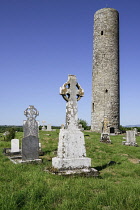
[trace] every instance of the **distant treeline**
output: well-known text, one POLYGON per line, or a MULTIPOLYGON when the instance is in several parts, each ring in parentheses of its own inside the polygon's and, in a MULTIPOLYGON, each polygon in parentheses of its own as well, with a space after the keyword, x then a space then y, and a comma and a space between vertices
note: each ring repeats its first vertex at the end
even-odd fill
POLYGON ((10 130, 10 129, 14 129, 15 131, 16 133, 16 131, 19 132, 23 132, 23 126, 11 126, 3 125, 5 126, 1 125, 0 128, 0 133, 3 133, 10 130))
MULTIPOLYGON (((13 126, 9 125, 1 125, 0 128, 0 133, 3 133, 10 130, 11 128, 15 130, 16 133, 16 131, 19 132, 23 132, 23 126, 17 126, 11 125, 13 126)), ((52 129, 59 129, 62 127, 60 126, 52 126, 52 129)), ((42 126, 39 126, 39 130, 43 129, 42 128, 42 126)), ((45 126, 46 128, 48 127, 46 126, 45 126)))
MULTIPOLYGON (((52 129, 61 129, 61 126, 52 126, 52 129)), ((86 126, 86 129, 84 130, 90 130, 91 128, 91 126, 86 126)), ((41 130, 43 126, 39 126, 39 130, 41 130)), ((47 128, 47 126, 44 127, 47 128)))
MULTIPOLYGON (((52 126, 52 129, 60 129, 62 127, 60 126, 52 126)), ((39 130, 41 130, 43 126, 40 125, 39 128, 39 130)), ((47 128, 47 126, 44 127, 47 128)))
POLYGON ((119 128, 122 133, 124 133, 128 130, 134 130, 132 129, 137 128, 137 131, 140 132, 140 127, 125 127, 121 125, 120 126, 119 128))
MULTIPOLYGON (((18 132, 23 132, 23 126, 12 126, 8 125, 10 126, 6 125, 1 125, 0 128, 0 133, 4 133, 5 132, 10 130, 8 129, 13 129, 18 132)), ((121 133, 124 133, 128 130, 132 130, 135 128, 133 127, 125 127, 121 125, 120 126, 119 128, 121 133)), ((52 126, 52 129, 59 129, 62 127, 60 126, 52 126)), ((86 129, 86 130, 90 130, 91 128, 91 126, 87 126, 86 129)), ((137 128, 137 131, 140 132, 140 127, 134 127, 137 128)), ((42 128, 42 126, 39 126, 39 130, 43 129, 42 128)), ((46 128, 48 127, 46 126, 45 126, 46 128)))

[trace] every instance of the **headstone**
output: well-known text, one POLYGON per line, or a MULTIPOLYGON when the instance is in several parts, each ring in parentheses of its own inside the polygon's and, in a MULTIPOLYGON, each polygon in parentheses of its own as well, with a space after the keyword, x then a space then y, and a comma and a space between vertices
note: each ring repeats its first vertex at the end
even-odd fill
POLYGON ((61 126, 61 129, 64 129, 65 127, 65 125, 63 123, 61 126))
POLYGON ((32 105, 30 105, 24 112, 25 116, 26 114, 27 119, 28 120, 24 121, 23 129, 24 133, 24 138, 22 140, 22 159, 23 161, 34 160, 32 161, 39 159, 39 147, 38 128, 38 123, 35 118, 39 115, 39 113, 36 108, 32 105))
POLYGON ((39 156, 44 156, 44 152, 43 152, 41 147, 41 143, 39 141, 39 156))
POLYGON ((52 128, 50 124, 48 124, 47 127, 47 131, 52 131, 52 128))
POLYGON ((39 158, 39 142, 38 144, 39 139, 35 136, 28 136, 24 138, 23 137, 22 152, 22 160, 26 161, 29 160, 34 160, 39 158))
POLYGON ((84 127, 83 129, 82 124, 79 124, 78 127, 81 131, 84 131, 84 127))
POLYGON ((107 143, 111 143, 110 137, 109 134, 105 133, 102 133, 101 136, 100 142, 107 143))
POLYGON ((30 105, 24 112, 24 114, 27 118, 26 122, 25 120, 23 126, 24 137, 31 136, 36 136, 38 139, 38 133, 39 129, 38 127, 38 123, 35 118, 39 115, 39 113, 36 108, 32 105, 30 105))
POLYGON ((123 145, 132 146, 138 146, 136 142, 135 131, 133 130, 128 130, 130 131, 126 131, 126 141, 123 141, 122 143, 123 145))
POLYGON ((77 111, 78 113, 77 103, 84 94, 83 90, 77 82, 76 80, 76 76, 72 75, 68 75, 68 80, 60 89, 60 93, 66 101, 66 123, 65 128, 60 129, 59 140, 58 146, 57 157, 52 158, 52 166, 63 173, 67 171, 69 171, 70 174, 70 170, 82 169, 86 169, 90 171, 89 169, 91 166, 91 159, 86 157, 86 151, 85 146, 84 135, 80 130, 78 127, 78 120, 77 111))
POLYGON ((7 131, 2 134, 5 136, 6 136, 10 134, 10 133, 11 132, 7 131))
POLYGON ((41 143, 39 143, 39 151, 41 151, 41 143))
POLYGON ((135 129, 134 127, 135 135, 138 135, 138 131, 136 127, 135 129))
POLYGON ((107 143, 111 143, 110 137, 109 134, 109 121, 107 117, 105 115, 104 118, 102 125, 103 123, 102 131, 101 135, 100 142, 107 143))
POLYGON ((14 153, 19 152, 19 139, 12 139, 11 142, 11 153, 14 153))
POLYGON ((42 131, 46 131, 46 129, 45 125, 46 121, 42 121, 43 124, 42 131))

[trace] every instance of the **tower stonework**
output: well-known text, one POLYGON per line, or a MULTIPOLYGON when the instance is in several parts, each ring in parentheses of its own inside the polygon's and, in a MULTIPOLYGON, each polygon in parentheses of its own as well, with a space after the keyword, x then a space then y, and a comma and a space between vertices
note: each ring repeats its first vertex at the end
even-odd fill
POLYGON ((112 8, 104 8, 97 11, 94 16, 94 44, 93 61, 92 84, 92 101, 91 124, 91 131, 102 132, 103 129, 104 119, 108 119, 108 133, 117 133, 119 130, 120 113, 119 108, 119 15, 118 11, 112 8))

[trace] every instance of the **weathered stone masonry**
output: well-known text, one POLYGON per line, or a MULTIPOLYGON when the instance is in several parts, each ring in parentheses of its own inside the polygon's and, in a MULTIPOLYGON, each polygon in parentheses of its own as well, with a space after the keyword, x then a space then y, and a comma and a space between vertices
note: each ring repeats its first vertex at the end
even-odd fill
POLYGON ((104 8, 97 11, 94 16, 94 43, 93 64, 92 87, 92 101, 91 124, 91 131, 101 132, 103 123, 104 117, 107 117, 109 124, 109 133, 114 133, 118 132, 120 118, 119 105, 119 15, 117 10, 110 8, 104 8))

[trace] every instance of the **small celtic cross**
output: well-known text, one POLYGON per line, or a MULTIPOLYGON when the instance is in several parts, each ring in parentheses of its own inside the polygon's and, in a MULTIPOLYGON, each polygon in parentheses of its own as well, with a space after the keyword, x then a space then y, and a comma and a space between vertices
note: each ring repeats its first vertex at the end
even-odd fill
POLYGON ((39 114, 39 113, 36 108, 32 105, 31 105, 24 111, 24 115, 28 118, 30 119, 31 118, 36 118, 39 114))

